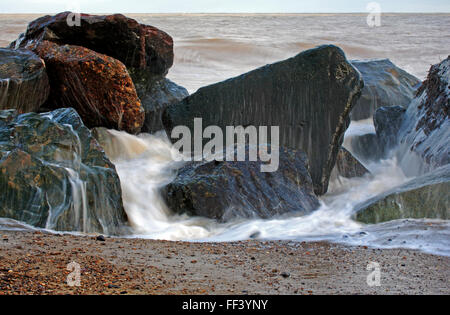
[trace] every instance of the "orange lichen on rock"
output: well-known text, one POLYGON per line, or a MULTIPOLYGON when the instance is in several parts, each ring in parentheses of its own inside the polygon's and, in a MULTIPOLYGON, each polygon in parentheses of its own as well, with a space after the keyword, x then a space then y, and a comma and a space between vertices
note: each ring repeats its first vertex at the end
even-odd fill
POLYGON ((118 60, 83 47, 67 45, 62 46, 48 41, 43 41, 29 47, 39 55, 45 61, 51 85, 51 92, 48 105, 53 109, 64 107, 74 107, 82 118, 84 123, 89 127, 104 127, 127 131, 134 134, 139 132, 144 122, 145 115, 132 80, 124 64, 118 60))

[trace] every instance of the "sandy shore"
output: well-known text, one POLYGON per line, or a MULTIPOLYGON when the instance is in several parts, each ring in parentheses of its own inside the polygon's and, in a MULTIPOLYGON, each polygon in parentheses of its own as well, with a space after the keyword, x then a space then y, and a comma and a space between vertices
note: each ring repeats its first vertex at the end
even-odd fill
POLYGON ((0 232, 0 294, 201 294, 400 294, 450 294, 450 258, 430 255, 405 249, 384 250, 361 247, 350 247, 325 243, 265 242, 255 241, 213 244, 155 241, 136 239, 119 239, 107 238, 102 242, 93 237, 82 237, 70 235, 56 235, 37 232, 0 232), (370 272, 366 270, 368 262, 378 262, 381 267, 381 287, 368 287, 366 279, 370 272), (81 286, 70 287, 66 281, 71 271, 67 270, 67 265, 72 262, 79 264, 81 269, 81 286))

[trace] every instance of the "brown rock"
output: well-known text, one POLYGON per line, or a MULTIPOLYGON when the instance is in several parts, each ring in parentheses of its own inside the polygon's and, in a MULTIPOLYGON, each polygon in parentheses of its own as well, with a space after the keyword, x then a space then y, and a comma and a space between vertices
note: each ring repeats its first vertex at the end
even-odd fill
POLYGON ((135 20, 119 14, 104 16, 99 16, 84 14, 80 14, 80 26, 68 22, 71 18, 71 12, 64 12, 53 16, 44 16, 30 23, 25 34, 10 46, 16 47, 23 46, 30 40, 48 40, 56 43, 82 46, 117 59, 124 63, 127 67, 140 69, 144 69, 156 75, 166 75, 173 62, 174 57, 173 50, 173 39, 166 33, 154 27, 141 24, 135 20))
POLYGON ((339 175, 346 178, 362 177, 366 174, 370 173, 349 151, 344 148, 341 148, 338 154, 336 164, 336 169, 339 175))
POLYGON ((145 115, 133 83, 124 64, 114 58, 103 55, 83 47, 66 45, 60 46, 47 40, 27 47, 34 51, 45 61, 50 81, 51 89, 48 105, 51 109, 63 107, 72 107, 76 109, 86 126, 90 128, 97 127, 103 127, 123 130, 132 133, 138 133, 144 122, 145 115))

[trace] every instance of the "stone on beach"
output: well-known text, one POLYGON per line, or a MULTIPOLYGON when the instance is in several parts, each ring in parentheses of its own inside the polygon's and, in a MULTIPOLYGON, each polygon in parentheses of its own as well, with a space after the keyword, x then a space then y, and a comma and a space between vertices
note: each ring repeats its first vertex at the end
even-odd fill
POLYGON ((421 82, 420 80, 395 65, 388 59, 383 59, 379 60, 357 61, 350 61, 361 73, 365 84, 361 97, 351 113, 352 120, 361 120, 371 118, 378 108, 389 106, 399 106, 407 108, 414 97, 415 93, 421 82))
POLYGON ((275 216, 289 213, 305 215, 317 209, 320 204, 314 193, 312 181, 308 171, 308 164, 306 155, 298 150, 280 148, 280 162, 278 171, 271 173, 264 173, 260 172, 261 161, 253 162, 221 162, 217 161, 207 162, 194 162, 187 165, 180 170, 176 179, 167 187, 166 198, 168 205, 174 212, 210 218, 225 222, 235 219, 244 218, 271 218, 275 216))
POLYGON ((184 88, 165 78, 155 78, 150 74, 144 71, 130 70, 130 74, 135 85, 137 93, 140 99, 145 112, 145 121, 141 132, 153 133, 164 129, 162 121, 162 114, 167 107, 182 100, 189 95, 188 91, 184 88))
POLYGON ((127 218, 122 203, 120 180, 113 165, 106 156, 103 150, 84 125, 75 110, 69 108, 41 114, 31 113, 19 115, 15 110, 0 111, 0 191, 0 217, 10 218, 27 223, 33 226, 60 231, 77 231, 89 233, 120 234, 126 230, 127 218))
POLYGON ((377 110, 374 116, 374 123, 376 131, 379 149, 382 156, 382 158, 388 158, 391 151, 398 146, 398 134, 402 124, 406 110, 406 109, 400 106, 391 106, 389 107, 382 107, 377 110))
POLYGON ((51 41, 61 45, 67 44, 81 46, 112 57, 119 60, 130 68, 144 69, 153 74, 159 76, 165 75, 173 63, 174 56, 173 51, 173 39, 166 33, 152 26, 140 24, 135 20, 120 14, 102 16, 85 14, 79 14, 80 25, 71 25, 67 21, 72 18, 76 18, 72 12, 64 12, 53 16, 48 15, 34 20, 29 24, 26 32, 15 42, 11 44, 11 48, 26 46, 29 41, 36 40, 40 41, 45 40, 51 41))
POLYGON ((0 110, 9 109, 15 109, 21 113, 38 111, 42 104, 47 100, 50 90, 49 82, 43 60, 29 50, 15 50, 0 48, 0 110))
POLYGON ((362 177, 365 175, 370 173, 367 168, 363 166, 361 162, 352 155, 349 151, 344 148, 341 148, 337 158, 335 170, 337 175, 347 178, 362 177))
POLYGON ((334 167, 343 138, 350 121, 349 115, 360 94, 363 83, 358 71, 348 62, 343 51, 336 46, 323 46, 304 52, 290 59, 266 66, 226 81, 202 88, 179 103, 169 106, 163 115, 163 122, 169 135, 174 127, 180 125, 187 126, 193 131, 194 118, 202 118, 205 126, 218 126, 224 129, 227 126, 280 126, 280 146, 303 150, 308 156, 310 163, 310 170, 316 193, 321 195, 326 193, 331 172, 334 167))
POLYGON ((414 179, 399 187, 393 189, 371 199, 355 207, 355 219, 363 223, 374 224, 393 220, 404 219, 437 219, 448 220, 450 217, 450 196, 448 192, 450 191, 450 164, 428 174, 414 179))
POLYGON ((408 108, 404 116, 402 125, 399 132, 399 149, 397 155, 399 161, 405 173, 409 176, 415 176, 420 175, 450 163, 450 148, 449 144, 450 134, 450 56, 440 63, 431 67, 428 77, 419 90, 416 97, 408 108))
POLYGON ((58 45, 48 41, 44 41, 30 47, 45 61, 50 82, 51 90, 50 96, 46 105, 51 109, 62 107, 71 107, 77 110, 86 126, 90 128, 97 127, 104 127, 126 131, 130 133, 137 133, 141 130, 145 117, 144 110, 138 97, 133 83, 125 66, 119 61, 115 59, 80 46, 58 45))

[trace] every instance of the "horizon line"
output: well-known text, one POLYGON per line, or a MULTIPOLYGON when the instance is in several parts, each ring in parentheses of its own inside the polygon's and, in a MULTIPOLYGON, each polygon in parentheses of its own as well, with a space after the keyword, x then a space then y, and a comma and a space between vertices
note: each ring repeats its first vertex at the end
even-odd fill
MULTIPOLYGON (((131 14, 135 15, 142 14, 174 15, 193 15, 197 14, 202 15, 240 15, 244 14, 261 15, 287 15, 318 14, 363 14, 367 16, 368 12, 302 12, 115 12, 94 12, 84 11, 78 13, 85 14, 131 14)), ((70 10, 65 11, 45 12, 0 12, 0 14, 22 15, 51 14, 56 14, 69 11, 70 10)), ((450 11, 446 12, 423 12, 413 11, 407 12, 403 11, 401 12, 393 11, 391 12, 383 12, 380 14, 450 14, 450 11)))

